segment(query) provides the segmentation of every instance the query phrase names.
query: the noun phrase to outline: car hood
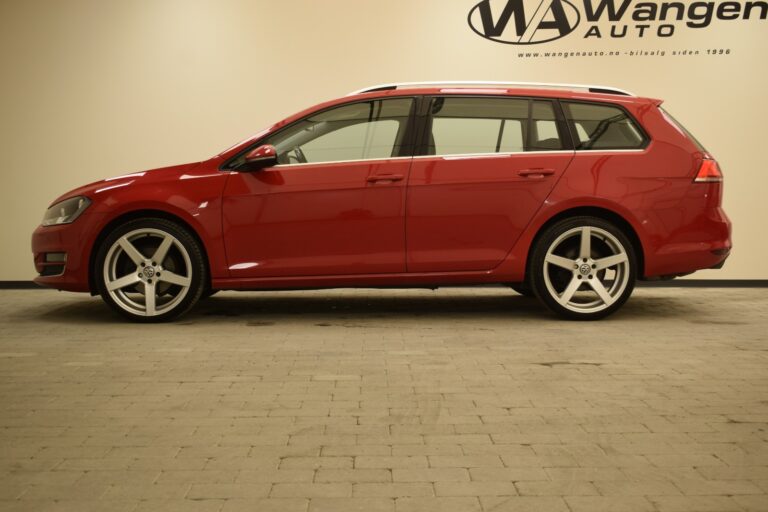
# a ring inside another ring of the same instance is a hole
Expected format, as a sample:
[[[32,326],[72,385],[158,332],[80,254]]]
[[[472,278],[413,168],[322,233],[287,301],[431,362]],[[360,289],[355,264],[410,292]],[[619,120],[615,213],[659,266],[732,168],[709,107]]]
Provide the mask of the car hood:
[[[108,178],[87,184],[69,191],[55,199],[51,204],[52,206],[61,201],[74,196],[85,196],[92,198],[97,194],[117,188],[129,186],[137,182],[145,183],[168,181],[177,179],[182,175],[191,171],[200,166],[201,162],[191,163],[159,168]]]

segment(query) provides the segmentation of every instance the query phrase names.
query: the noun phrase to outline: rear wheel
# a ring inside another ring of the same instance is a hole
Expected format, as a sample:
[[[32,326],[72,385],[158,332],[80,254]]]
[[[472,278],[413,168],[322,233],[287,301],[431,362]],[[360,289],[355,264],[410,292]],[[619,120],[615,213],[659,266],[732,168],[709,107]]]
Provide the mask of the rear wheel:
[[[532,255],[530,272],[532,289],[538,298],[552,311],[567,319],[590,320],[606,317],[620,308],[633,292],[636,276],[636,259],[632,244],[624,233],[611,223],[599,218],[583,216],[563,220],[549,227],[538,239]]]
[[[187,230],[175,223],[164,219],[146,218],[129,221],[113,230],[103,242],[96,259],[96,275],[100,293],[104,301],[125,317],[137,322],[157,322],[175,318],[189,310],[200,298],[207,282],[207,269],[200,244]]]

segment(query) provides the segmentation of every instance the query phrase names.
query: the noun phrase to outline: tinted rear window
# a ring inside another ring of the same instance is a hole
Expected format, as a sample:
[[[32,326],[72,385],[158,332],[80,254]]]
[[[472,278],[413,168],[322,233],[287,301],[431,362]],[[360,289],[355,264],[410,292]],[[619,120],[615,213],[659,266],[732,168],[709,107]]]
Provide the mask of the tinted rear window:
[[[707,151],[700,142],[675,118],[668,112],[664,109],[660,107],[659,109],[668,121],[694,143],[700,151],[705,152]]]
[[[431,128],[426,154],[435,155],[509,153],[529,151],[546,151],[559,150],[563,147],[552,102],[545,100],[533,100],[518,98],[439,97],[433,99],[431,107]]]
[[[602,104],[598,104],[571,102],[563,102],[564,111],[574,137],[575,149],[580,150],[626,149],[638,149],[644,147],[646,139],[643,133],[625,111],[618,107]]]

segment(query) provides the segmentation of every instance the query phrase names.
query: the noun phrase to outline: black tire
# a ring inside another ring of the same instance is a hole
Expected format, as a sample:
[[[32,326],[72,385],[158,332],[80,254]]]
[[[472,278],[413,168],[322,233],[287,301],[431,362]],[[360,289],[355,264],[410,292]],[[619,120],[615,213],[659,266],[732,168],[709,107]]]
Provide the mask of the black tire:
[[[536,296],[530,286],[527,282],[522,282],[520,283],[513,283],[509,285],[515,292],[523,296],[531,298]]]
[[[548,309],[564,318],[574,320],[594,320],[606,317],[619,309],[631,295],[635,285],[637,266],[637,259],[634,246],[625,233],[614,224],[600,218],[588,216],[579,216],[562,220],[547,228],[536,239],[530,259],[528,271],[533,292]],[[609,261],[608,256],[623,261],[603,268]],[[552,249],[549,264],[544,260]],[[589,240],[589,246],[580,245],[583,240]],[[584,250],[589,253],[588,259],[582,258]],[[602,292],[597,291],[602,286]]]
[[[209,289],[211,288],[206,288],[206,289],[201,296],[200,300],[204,300],[209,298],[217,294],[221,290]]]
[[[187,229],[172,221],[160,218],[141,218],[128,221],[114,228],[99,246],[93,270],[99,293],[106,303],[125,318],[135,322],[149,323],[169,321],[186,313],[199,301],[208,284],[208,271],[201,244]],[[118,271],[114,270],[115,276],[120,275],[134,279],[132,273],[138,271],[138,282],[110,292],[106,284],[107,275],[119,266],[125,267]],[[134,237],[131,244],[138,252],[135,258],[145,257],[143,264],[136,263],[127,250],[122,249],[118,241],[127,236]],[[158,248],[154,243],[160,244],[166,238],[172,239],[162,261],[152,262]],[[156,290],[151,309],[147,302],[146,289]],[[139,300],[134,300],[136,307],[132,306],[131,297],[143,297],[145,312],[141,313]],[[185,279],[181,285],[166,282],[171,276]],[[159,302],[168,296],[173,298],[163,305]],[[106,259],[110,257],[109,267],[105,270]],[[160,272],[166,272],[164,278]],[[148,271],[142,272],[145,266]],[[129,270],[135,265],[135,270]]]

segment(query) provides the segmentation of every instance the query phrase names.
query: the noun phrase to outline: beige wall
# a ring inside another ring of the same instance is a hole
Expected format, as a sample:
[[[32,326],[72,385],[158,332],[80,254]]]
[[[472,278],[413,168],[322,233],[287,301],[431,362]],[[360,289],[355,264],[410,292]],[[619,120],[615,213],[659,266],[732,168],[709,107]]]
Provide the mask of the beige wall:
[[[491,43],[470,31],[465,18],[476,0],[324,0],[112,0],[1,0],[0,5],[0,205],[0,280],[31,279],[34,274],[28,239],[52,199],[69,188],[104,177],[154,167],[204,159],[265,126],[300,109],[361,87],[381,82],[444,79],[480,79],[602,83],[665,99],[668,109],[688,127],[720,161],[726,175],[725,206],[734,223],[735,250],[724,271],[697,273],[696,278],[768,278],[768,267],[763,262],[768,249],[764,228],[768,217],[768,175],[764,130],[766,115],[768,21],[715,21],[704,31],[678,27],[674,38],[627,38],[624,43],[586,41],[576,32],[557,42],[534,46],[530,50],[730,48],[729,56],[537,59],[517,58],[520,47]]]

